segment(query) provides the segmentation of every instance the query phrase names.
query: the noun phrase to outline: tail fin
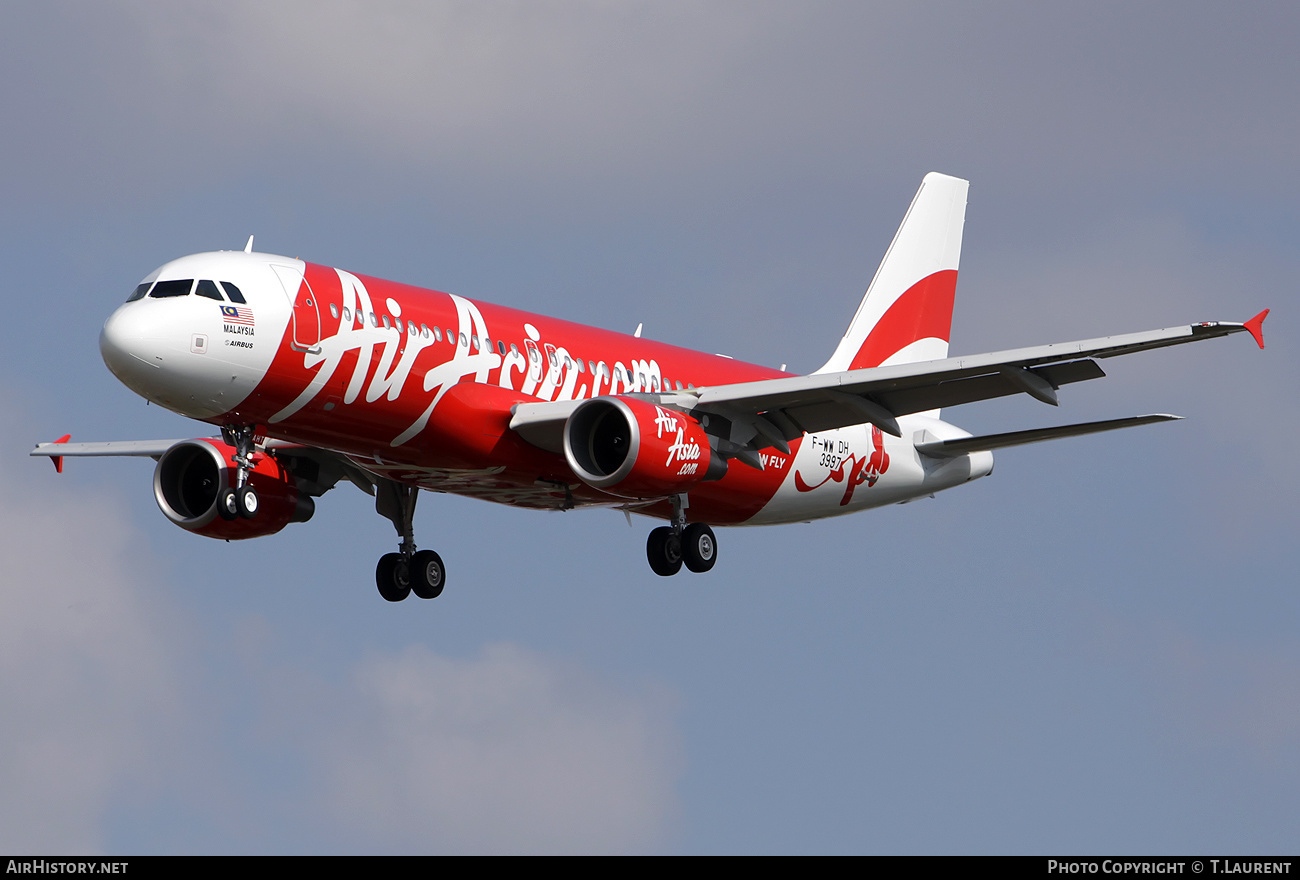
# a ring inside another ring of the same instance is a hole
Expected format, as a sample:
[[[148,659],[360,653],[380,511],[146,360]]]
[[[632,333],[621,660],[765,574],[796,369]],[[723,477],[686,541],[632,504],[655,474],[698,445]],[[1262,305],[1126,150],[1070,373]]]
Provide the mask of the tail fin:
[[[831,358],[817,373],[824,373],[945,358],[947,354],[966,205],[968,181],[932,172],[926,175],[848,329]]]

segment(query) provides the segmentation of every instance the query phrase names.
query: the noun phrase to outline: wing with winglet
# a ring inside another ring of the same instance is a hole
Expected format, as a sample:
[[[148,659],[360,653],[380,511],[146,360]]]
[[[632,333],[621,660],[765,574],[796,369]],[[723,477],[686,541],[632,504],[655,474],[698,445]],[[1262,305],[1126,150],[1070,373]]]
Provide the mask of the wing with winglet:
[[[1152,331],[932,361],[808,375],[637,396],[693,414],[714,414],[728,420],[732,435],[723,439],[749,451],[772,447],[788,452],[788,442],[807,432],[814,433],[868,422],[895,436],[902,436],[896,419],[903,415],[1022,393],[1056,406],[1060,386],[1106,375],[1096,360],[1246,332],[1263,348],[1262,325],[1268,309],[1244,323],[1209,322]],[[557,452],[561,449],[564,422],[581,401],[522,403],[514,408],[510,426],[534,445]],[[737,450],[723,450],[746,460]]]

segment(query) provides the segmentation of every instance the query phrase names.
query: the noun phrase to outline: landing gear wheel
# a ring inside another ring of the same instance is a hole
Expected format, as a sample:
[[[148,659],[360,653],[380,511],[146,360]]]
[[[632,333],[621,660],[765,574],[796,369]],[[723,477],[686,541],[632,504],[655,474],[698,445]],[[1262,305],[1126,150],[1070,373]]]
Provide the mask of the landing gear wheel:
[[[376,582],[379,592],[384,599],[390,602],[398,602],[404,600],[411,592],[410,578],[408,564],[399,553],[390,553],[381,557],[376,570]]]
[[[690,571],[698,573],[709,571],[716,562],[717,550],[716,538],[710,527],[702,523],[692,523],[685,528],[681,540],[681,555],[686,566]]]
[[[410,561],[409,572],[410,589],[421,599],[436,599],[443,591],[446,575],[443,563],[439,555],[431,550],[423,550],[415,553]]]
[[[232,521],[239,515],[235,490],[231,488],[225,488],[218,494],[217,501],[217,513],[223,520]]]
[[[251,484],[246,484],[235,491],[235,495],[239,516],[250,520],[256,516],[259,505],[259,500],[256,491]]]
[[[661,576],[671,576],[677,574],[682,565],[682,549],[681,540],[670,527],[660,527],[651,531],[647,540],[647,556],[650,566],[655,573]]]

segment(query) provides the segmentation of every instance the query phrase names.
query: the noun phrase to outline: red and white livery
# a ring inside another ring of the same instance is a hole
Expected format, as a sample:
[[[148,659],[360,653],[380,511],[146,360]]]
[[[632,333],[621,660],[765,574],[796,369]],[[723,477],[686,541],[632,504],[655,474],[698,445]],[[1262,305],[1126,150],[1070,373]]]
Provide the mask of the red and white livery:
[[[1246,331],[1260,343],[1264,311],[1246,323],[1218,322],[957,358],[947,356],[968,186],[966,180],[927,174],[842,340],[822,369],[804,376],[280,256],[243,250],[184,256],[150,273],[103,325],[101,355],[116,377],[147,400],[220,428],[220,439],[40,444],[32,454],[51,457],[59,470],[66,456],[135,455],[156,458],[154,491],[164,515],[184,529],[224,539],[258,537],[311,517],[316,499],[343,479],[370,493],[400,534],[400,549],[381,558],[376,579],[384,599],[441,593],[446,573],[438,553],[415,548],[412,520],[420,488],[531,508],[615,507],[668,521],[650,533],[646,552],[654,572],[708,571],[717,559],[714,526],[764,525],[808,520],[921,498],[991,473],[995,448],[1173,419],[1170,415],[1151,415],[977,437],[939,418],[942,408],[1021,392],[1055,406],[1060,386],[1102,376],[1099,359]]]

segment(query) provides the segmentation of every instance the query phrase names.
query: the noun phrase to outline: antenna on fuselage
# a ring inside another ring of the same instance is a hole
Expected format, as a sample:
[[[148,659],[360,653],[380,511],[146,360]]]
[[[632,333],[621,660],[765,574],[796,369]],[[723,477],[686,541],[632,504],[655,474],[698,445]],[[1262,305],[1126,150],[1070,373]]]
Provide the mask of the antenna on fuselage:
[[[636,338],[640,338],[643,326],[643,322],[639,322],[637,327],[633,335]]]
[[[254,239],[254,235],[250,235],[243,252],[247,253],[252,253],[253,243]]]

